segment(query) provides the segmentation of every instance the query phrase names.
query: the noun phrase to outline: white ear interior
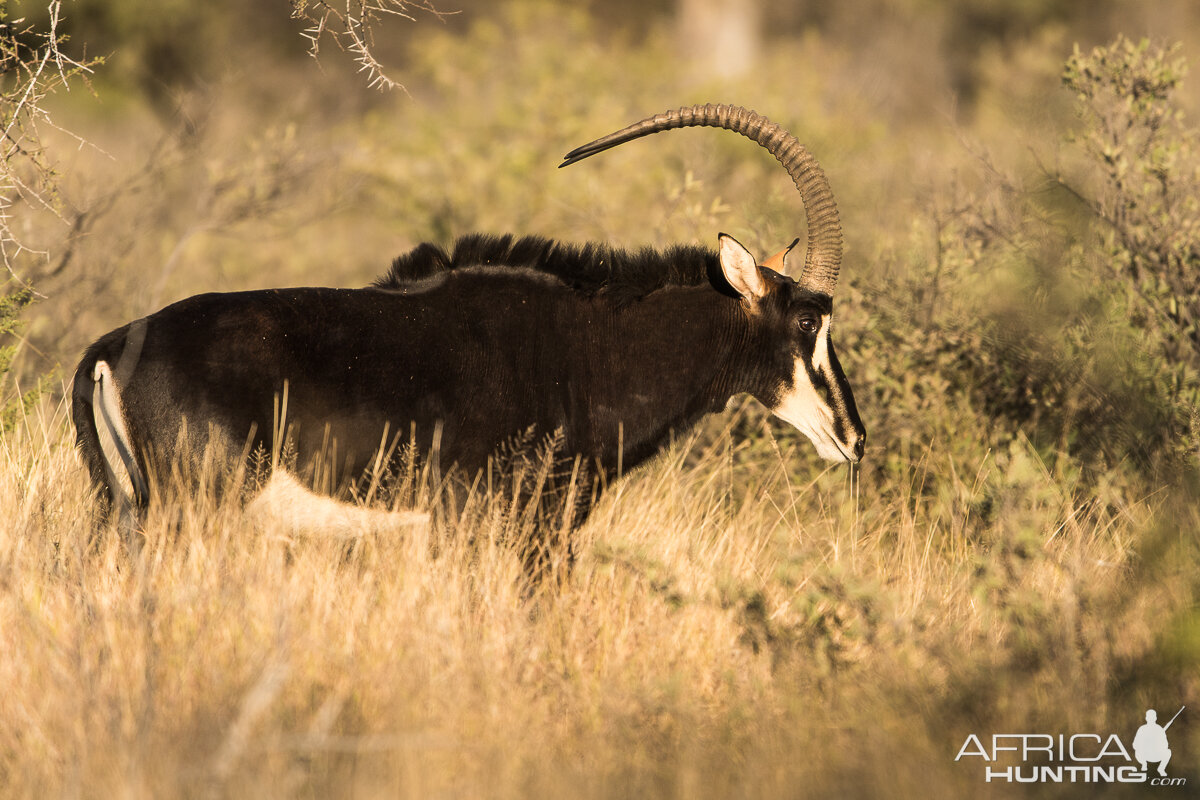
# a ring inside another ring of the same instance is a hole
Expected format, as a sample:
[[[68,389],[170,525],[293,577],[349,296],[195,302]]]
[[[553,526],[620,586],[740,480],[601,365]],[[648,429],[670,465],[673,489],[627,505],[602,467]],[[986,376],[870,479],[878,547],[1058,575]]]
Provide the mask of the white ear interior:
[[[752,254],[733,237],[722,233],[719,237],[719,258],[723,273],[730,284],[740,295],[748,300],[759,299],[765,292],[765,284]]]

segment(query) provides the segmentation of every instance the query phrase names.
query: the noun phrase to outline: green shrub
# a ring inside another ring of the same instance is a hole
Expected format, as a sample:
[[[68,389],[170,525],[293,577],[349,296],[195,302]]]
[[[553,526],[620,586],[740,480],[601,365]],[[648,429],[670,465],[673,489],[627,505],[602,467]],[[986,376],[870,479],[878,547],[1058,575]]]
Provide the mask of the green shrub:
[[[1077,96],[1082,126],[1073,139],[1092,166],[1093,177],[1078,193],[1101,226],[1102,252],[1095,265],[1115,292],[1115,300],[1134,327],[1145,357],[1133,372],[1167,403],[1168,411],[1161,420],[1160,447],[1194,459],[1200,439],[1195,417],[1200,398],[1200,166],[1197,135],[1173,100],[1187,69],[1178,46],[1157,46],[1144,39],[1135,44],[1123,36],[1084,55],[1077,48],[1064,67],[1063,82]]]
[[[48,377],[42,377],[33,388],[23,391],[17,386],[6,386],[4,392],[0,397],[0,432],[7,432],[17,424],[39,399],[48,381]],[[31,289],[21,287],[0,295],[0,341],[18,336],[22,327],[21,312],[34,299]],[[0,345],[0,382],[9,377],[20,346],[16,344]]]

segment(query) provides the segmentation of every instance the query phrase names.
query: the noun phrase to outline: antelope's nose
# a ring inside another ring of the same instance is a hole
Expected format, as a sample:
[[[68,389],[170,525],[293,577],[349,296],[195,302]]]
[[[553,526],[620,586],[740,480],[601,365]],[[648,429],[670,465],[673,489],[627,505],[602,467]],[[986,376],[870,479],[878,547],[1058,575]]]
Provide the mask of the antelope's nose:
[[[853,454],[856,461],[860,461],[863,458],[865,450],[865,437],[860,436],[855,443],[853,447]]]

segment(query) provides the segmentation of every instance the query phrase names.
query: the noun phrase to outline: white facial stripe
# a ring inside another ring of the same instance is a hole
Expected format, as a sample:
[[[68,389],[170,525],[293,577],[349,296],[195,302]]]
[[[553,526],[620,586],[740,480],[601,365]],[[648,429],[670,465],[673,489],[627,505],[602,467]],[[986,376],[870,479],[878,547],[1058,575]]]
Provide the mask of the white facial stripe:
[[[821,328],[817,335],[817,340],[814,349],[812,365],[815,371],[822,373],[828,377],[830,373],[829,344],[829,332],[831,321],[831,315],[823,315]]]
[[[803,358],[796,358],[793,369],[792,387],[785,392],[772,412],[795,427],[812,441],[820,456],[828,460],[841,461],[848,460],[848,454],[839,447],[836,434],[834,412],[812,383]],[[814,350],[812,367],[815,371],[831,377],[828,341],[830,315],[822,315],[822,323]]]

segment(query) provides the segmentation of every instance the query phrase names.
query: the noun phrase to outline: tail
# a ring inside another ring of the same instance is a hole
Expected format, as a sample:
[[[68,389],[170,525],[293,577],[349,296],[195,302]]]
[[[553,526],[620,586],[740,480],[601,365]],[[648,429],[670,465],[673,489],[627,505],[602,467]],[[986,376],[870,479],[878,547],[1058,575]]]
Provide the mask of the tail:
[[[73,383],[72,417],[77,433],[76,442],[94,484],[102,489],[108,512],[116,512],[122,524],[135,521],[148,504],[149,497],[148,484],[127,427],[120,392],[108,362],[99,358],[98,348],[94,347],[87,352],[77,368]]]

